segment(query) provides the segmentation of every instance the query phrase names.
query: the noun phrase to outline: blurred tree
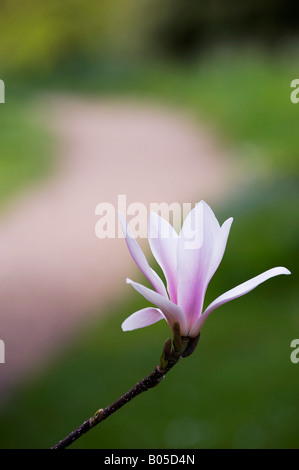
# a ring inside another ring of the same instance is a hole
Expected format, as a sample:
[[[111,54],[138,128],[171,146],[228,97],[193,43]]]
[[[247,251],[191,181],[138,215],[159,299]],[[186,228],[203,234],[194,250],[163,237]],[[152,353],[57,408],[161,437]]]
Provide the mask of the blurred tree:
[[[164,0],[162,9],[159,0],[150,1],[155,12],[156,10],[156,17],[152,23],[150,42],[155,45],[156,49],[165,54],[177,57],[185,57],[191,55],[206,43],[221,41],[223,39],[237,41],[241,39],[259,41],[266,44],[280,43],[282,38],[288,38],[298,34],[298,21],[299,5],[285,0],[252,0],[248,2],[240,2],[236,0],[212,0],[208,2],[201,0]],[[152,4],[156,3],[156,9]]]
[[[93,0],[37,0],[29,0],[22,2],[15,0],[3,0],[0,4],[0,62],[2,71],[20,71],[24,72],[45,71],[60,66],[65,60],[81,58],[92,58],[97,55],[107,53],[111,50],[121,48],[123,37],[123,27],[130,5],[135,3],[135,0],[126,0],[126,9],[120,0],[104,0],[100,2]],[[129,34],[127,27],[125,35]]]
[[[208,2],[200,0],[115,0],[29,0],[22,2],[15,0],[1,0],[0,5],[0,55],[1,73],[46,71],[58,68],[66,62],[81,59],[93,61],[101,57],[133,57],[137,54],[152,53],[165,56],[186,57],[195,52],[204,44],[225,39],[239,40],[243,38],[256,39],[269,42],[280,41],[282,37],[293,35],[298,32],[298,4],[291,4],[283,0],[252,0],[248,2],[239,2],[235,0],[212,0]]]

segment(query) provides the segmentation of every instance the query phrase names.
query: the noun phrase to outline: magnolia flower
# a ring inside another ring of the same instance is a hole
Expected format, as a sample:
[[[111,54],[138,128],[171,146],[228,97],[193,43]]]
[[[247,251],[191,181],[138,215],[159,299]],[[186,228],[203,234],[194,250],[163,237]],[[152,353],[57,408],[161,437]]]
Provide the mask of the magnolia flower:
[[[118,213],[128,248],[135,262],[141,271],[151,284],[153,290],[127,278],[127,282],[146,299],[158,308],[148,307],[135,312],[124,321],[122,325],[123,332],[148,326],[157,322],[162,319],[166,320],[172,330],[175,323],[179,323],[181,335],[191,338],[196,338],[199,334],[204,323],[212,311],[224,304],[249,292],[263,282],[275,276],[282,274],[290,274],[289,270],[283,267],[275,267],[237,286],[223,294],[215,300],[203,311],[204,298],[208,285],[223,257],[233,219],[229,218],[220,226],[212,210],[205,202],[201,200],[187,216],[179,235],[175,230],[166,220],[151,212],[148,227],[148,238],[151,250],[156,260],[164,273],[167,285],[167,289],[158,274],[150,267],[146,258],[140,247],[132,235],[121,213]]]

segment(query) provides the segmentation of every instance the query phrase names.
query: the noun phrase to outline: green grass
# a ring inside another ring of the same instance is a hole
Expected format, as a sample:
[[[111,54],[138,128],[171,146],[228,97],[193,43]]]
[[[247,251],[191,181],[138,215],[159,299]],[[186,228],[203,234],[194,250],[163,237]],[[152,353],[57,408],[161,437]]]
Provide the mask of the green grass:
[[[32,97],[19,97],[8,94],[6,97],[6,103],[0,105],[0,211],[4,208],[11,198],[32,184],[38,181],[49,173],[51,166],[50,151],[51,153],[51,139],[45,129],[38,120],[35,108],[33,104]]]
[[[297,301],[296,271],[298,263],[298,237],[277,228],[283,226],[292,231],[298,208],[294,198],[296,187],[282,182],[274,187],[269,186],[253,198],[246,192],[238,200],[225,205],[217,215],[222,220],[233,214],[235,218],[225,257],[209,287],[207,297],[207,303],[224,291],[271,267],[283,264],[293,272],[292,276],[280,276],[267,282],[251,293],[216,310],[205,324],[198,348],[192,356],[181,361],[160,385],[137,398],[74,444],[73,448],[215,448],[262,447],[278,448],[298,447],[299,422],[298,383],[298,366],[290,362],[290,344],[299,328]],[[48,448],[94,413],[99,407],[105,407],[153,369],[159,358],[164,339],[170,334],[166,323],[162,322],[144,329],[126,333],[121,332],[120,324],[129,314],[145,305],[145,301],[132,289],[128,288],[127,298],[117,300],[103,321],[95,316],[57,359],[23,389],[10,398],[1,415],[1,448]]]

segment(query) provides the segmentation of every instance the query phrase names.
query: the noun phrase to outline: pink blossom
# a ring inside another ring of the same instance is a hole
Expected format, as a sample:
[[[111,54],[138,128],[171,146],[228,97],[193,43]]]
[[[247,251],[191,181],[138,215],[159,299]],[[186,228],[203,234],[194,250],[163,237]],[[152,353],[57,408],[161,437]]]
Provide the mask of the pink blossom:
[[[166,320],[172,330],[175,322],[180,324],[181,335],[193,338],[198,336],[205,321],[212,311],[218,307],[249,292],[263,282],[275,276],[282,274],[290,274],[289,270],[283,267],[275,267],[237,286],[223,294],[215,300],[203,311],[204,298],[209,283],[223,258],[233,218],[229,218],[220,226],[212,210],[205,202],[201,200],[187,216],[179,234],[175,230],[166,220],[154,213],[150,214],[148,229],[148,238],[151,250],[165,276],[167,287],[155,271],[150,267],[146,258],[140,247],[132,235],[121,213],[119,217],[130,253],[138,267],[151,284],[154,290],[127,279],[127,283],[131,284],[141,295],[156,307],[148,307],[135,312],[124,321],[122,325],[123,332],[151,325],[162,319]],[[189,241],[196,239],[201,241],[193,244]]]

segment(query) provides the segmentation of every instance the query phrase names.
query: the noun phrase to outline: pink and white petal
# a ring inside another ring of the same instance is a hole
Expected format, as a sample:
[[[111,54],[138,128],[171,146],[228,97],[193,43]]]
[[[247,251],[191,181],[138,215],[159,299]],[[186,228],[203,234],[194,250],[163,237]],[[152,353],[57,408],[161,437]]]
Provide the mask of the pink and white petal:
[[[183,234],[184,238],[193,240],[194,236],[194,231],[198,231],[199,228],[206,230],[208,234],[216,236],[220,227],[219,223],[214,213],[207,203],[202,200],[190,211],[185,220],[181,229],[180,236]],[[204,239],[203,235],[201,238]]]
[[[170,225],[168,221],[164,219],[155,213],[151,213],[150,215],[148,227],[148,238],[151,250],[156,260],[162,269],[167,282],[167,289],[169,294],[170,300],[176,303],[177,301],[177,257],[178,235],[174,228]]]
[[[209,268],[206,275],[206,278],[201,280],[202,284],[201,285],[201,295],[202,293],[201,300],[202,300],[201,309],[202,309],[204,299],[208,285],[211,279],[215,273],[219,266],[222,260],[225,251],[230,230],[234,218],[229,218],[224,222],[219,231],[217,236],[215,249],[210,262]],[[198,321],[200,325],[202,321],[202,316],[197,316],[199,317],[195,321],[195,325]],[[192,324],[190,327],[192,332]],[[201,310],[199,314],[201,315]]]
[[[123,322],[121,326],[123,331],[129,331],[148,326],[153,324],[165,318],[160,310],[152,307],[148,307],[140,310],[136,312],[131,315]]]
[[[227,243],[231,227],[233,220],[232,216],[224,222],[219,231],[217,235],[215,251],[211,260],[210,265],[207,281],[209,283],[219,266],[223,258]]]
[[[204,312],[199,319],[194,325],[190,331],[190,336],[194,337],[198,335],[203,324],[212,311],[224,304],[248,293],[262,283],[269,279],[278,275],[284,274],[287,275],[291,274],[289,270],[283,267],[277,267],[269,270],[239,285],[223,294],[210,304]]]
[[[143,252],[138,244],[132,235],[128,226],[121,212],[118,212],[118,215],[126,241],[129,251],[136,264],[144,275],[152,285],[156,291],[164,297],[168,297],[165,286],[163,282],[156,272],[150,267],[146,258]]]
[[[202,200],[188,215],[184,223],[179,237],[178,248],[178,304],[185,313],[188,322],[189,330],[197,320],[202,310],[203,303],[206,287],[208,283],[211,270],[211,264],[217,247],[217,243],[220,231],[220,226],[211,208]]]
[[[184,313],[180,307],[179,307],[171,301],[154,291],[144,286],[129,279],[127,279],[127,283],[131,284],[134,288],[139,293],[150,302],[157,306],[162,312],[170,327],[172,328],[174,323],[177,322],[180,324],[182,337],[187,334],[187,325]]]

